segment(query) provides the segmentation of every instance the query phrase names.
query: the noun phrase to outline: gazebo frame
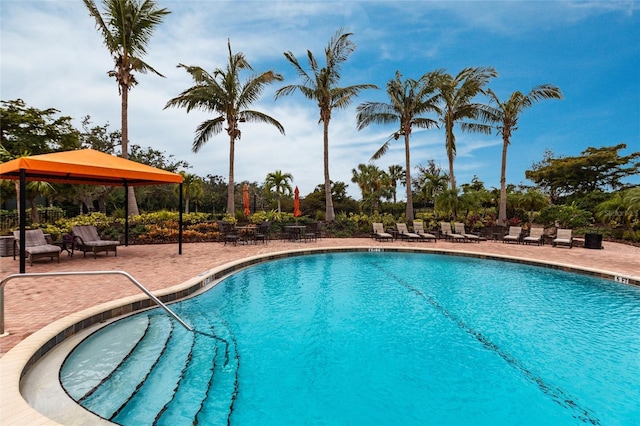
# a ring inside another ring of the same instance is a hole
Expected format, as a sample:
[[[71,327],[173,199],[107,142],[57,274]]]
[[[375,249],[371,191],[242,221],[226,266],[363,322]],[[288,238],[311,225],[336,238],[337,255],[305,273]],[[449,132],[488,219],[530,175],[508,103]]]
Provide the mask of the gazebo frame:
[[[26,181],[44,181],[58,183],[121,186],[125,188],[125,246],[128,246],[128,187],[164,184],[179,184],[179,214],[178,253],[182,255],[182,242],[183,220],[182,216],[183,198],[182,189],[183,179],[181,175],[90,149],[83,149],[31,156],[22,157],[0,164],[0,179],[20,180],[20,207],[19,212],[20,234],[21,241],[25,240],[26,206]],[[24,245],[20,244],[20,274],[25,273],[25,254]]]

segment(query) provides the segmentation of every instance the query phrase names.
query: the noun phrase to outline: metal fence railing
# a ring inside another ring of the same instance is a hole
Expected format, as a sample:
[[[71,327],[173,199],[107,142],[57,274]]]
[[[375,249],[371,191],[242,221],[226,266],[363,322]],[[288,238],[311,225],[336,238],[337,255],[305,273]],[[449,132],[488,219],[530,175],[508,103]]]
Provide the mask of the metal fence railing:
[[[65,212],[58,208],[39,208],[38,212],[39,224],[53,223],[67,216]],[[17,212],[0,212],[0,230],[5,231],[12,229],[17,228],[19,223]],[[27,209],[26,220],[25,222],[26,226],[32,225],[32,220],[30,212],[30,209]]]

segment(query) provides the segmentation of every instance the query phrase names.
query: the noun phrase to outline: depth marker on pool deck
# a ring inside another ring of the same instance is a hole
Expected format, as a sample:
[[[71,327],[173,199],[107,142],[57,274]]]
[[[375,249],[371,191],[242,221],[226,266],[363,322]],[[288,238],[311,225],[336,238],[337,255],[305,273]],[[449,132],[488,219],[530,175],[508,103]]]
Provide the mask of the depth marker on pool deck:
[[[518,369],[531,381],[535,383],[544,393],[552,397],[555,402],[565,408],[571,409],[578,412],[577,418],[582,421],[594,425],[601,425],[600,420],[595,417],[589,410],[580,406],[571,396],[567,394],[561,389],[547,384],[544,380],[529,370],[516,359],[507,353],[501,350],[499,346],[491,342],[483,335],[467,325],[463,320],[454,315],[439,304],[436,300],[409,284],[399,277],[384,268],[376,262],[372,262],[375,267],[392,278],[412,292],[426,301],[438,310],[446,317],[455,323],[463,330],[477,339],[486,348],[497,354],[510,365]]]

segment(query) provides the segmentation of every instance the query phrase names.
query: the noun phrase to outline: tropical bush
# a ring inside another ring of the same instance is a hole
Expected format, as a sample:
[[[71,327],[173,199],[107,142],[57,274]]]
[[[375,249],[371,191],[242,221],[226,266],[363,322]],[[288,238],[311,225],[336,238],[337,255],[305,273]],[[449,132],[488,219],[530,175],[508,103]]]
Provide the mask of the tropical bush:
[[[623,239],[632,242],[640,242],[640,220],[636,211],[627,209],[636,198],[629,198],[637,193],[632,191],[631,195],[626,193],[608,203],[602,203],[596,217],[601,223],[595,225],[591,212],[583,210],[574,204],[550,206],[533,215],[533,221],[546,227],[572,228],[576,236],[593,230],[593,226],[598,226],[598,231],[608,238]],[[270,222],[272,234],[279,235],[287,224],[297,223],[303,225],[316,220],[315,217],[304,216],[295,218],[292,213],[272,210],[256,212],[248,217],[227,215],[212,216],[206,213],[195,213],[183,214],[183,242],[195,242],[218,241],[220,237],[217,221],[222,220],[236,223],[240,222],[257,224],[266,221]],[[129,220],[129,244],[173,243],[178,241],[179,213],[170,211],[160,211],[133,216]],[[327,237],[341,238],[350,237],[370,237],[373,222],[381,222],[385,229],[394,229],[397,222],[407,222],[405,214],[396,215],[376,212],[372,214],[360,213],[337,213],[334,222],[322,222],[322,233]],[[36,224],[32,227],[38,227],[58,241],[70,233],[73,225],[94,225],[103,238],[124,240],[124,218],[110,217],[100,213],[92,213],[71,218],[64,218],[49,224]],[[453,220],[447,212],[444,217],[433,211],[418,211],[415,219],[422,221],[426,230],[438,233],[442,221],[463,221],[469,230],[479,233],[483,228],[495,226],[496,222],[495,212],[471,212],[467,215],[459,213]],[[508,219],[508,225],[523,226],[528,222],[530,213],[520,209],[514,209],[520,213]]]
[[[541,223],[545,226],[557,226],[561,228],[569,228],[573,229],[588,226],[592,221],[592,213],[579,208],[574,204],[569,205],[556,205],[550,206],[542,210],[536,219],[537,223]]]

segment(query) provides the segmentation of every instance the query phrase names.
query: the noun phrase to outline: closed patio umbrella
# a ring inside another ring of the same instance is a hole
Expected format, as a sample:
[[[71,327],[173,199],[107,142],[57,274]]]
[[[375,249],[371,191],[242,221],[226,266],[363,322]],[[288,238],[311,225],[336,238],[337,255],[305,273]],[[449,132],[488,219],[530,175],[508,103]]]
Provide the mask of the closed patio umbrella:
[[[243,187],[243,196],[244,214],[245,216],[249,216],[250,212],[249,189],[247,184],[245,183]]]
[[[294,196],[294,211],[293,215],[297,218],[297,217],[301,216],[300,205],[299,194],[299,190],[297,186],[295,187]]]

